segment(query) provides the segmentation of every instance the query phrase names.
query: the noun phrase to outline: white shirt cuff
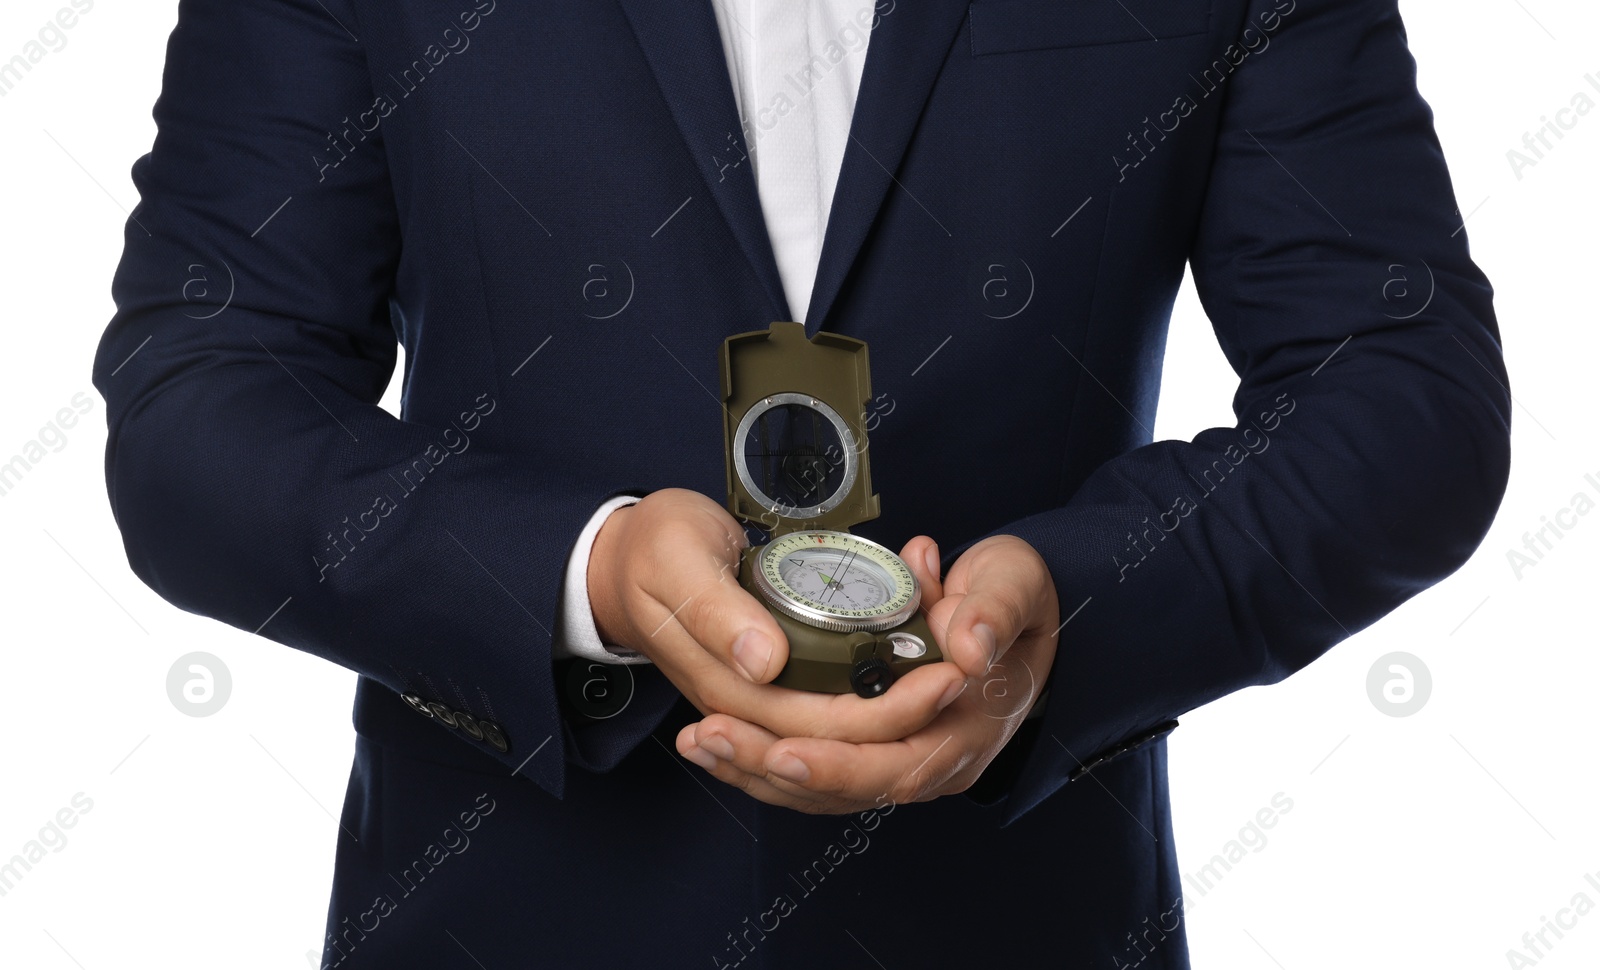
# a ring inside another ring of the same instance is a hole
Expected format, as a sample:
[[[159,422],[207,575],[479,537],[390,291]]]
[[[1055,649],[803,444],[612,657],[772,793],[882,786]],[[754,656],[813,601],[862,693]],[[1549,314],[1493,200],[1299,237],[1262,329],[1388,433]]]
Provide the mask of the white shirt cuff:
[[[605,663],[620,664],[650,663],[645,655],[621,646],[603,644],[595,624],[587,588],[587,567],[593,544],[605,520],[617,509],[638,502],[639,496],[619,495],[602,504],[580,533],[568,561],[564,578],[563,599],[552,647],[553,658],[579,657]]]

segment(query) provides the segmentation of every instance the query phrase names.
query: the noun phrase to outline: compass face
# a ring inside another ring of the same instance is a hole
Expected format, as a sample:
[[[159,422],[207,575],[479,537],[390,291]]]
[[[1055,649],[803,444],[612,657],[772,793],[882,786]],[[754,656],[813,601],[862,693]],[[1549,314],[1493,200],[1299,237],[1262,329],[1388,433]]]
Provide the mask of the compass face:
[[[900,558],[882,545],[846,533],[833,531],[792,532],[763,547],[756,571],[757,585],[770,602],[789,616],[819,628],[841,631],[881,630],[900,624],[913,615],[920,604],[920,589],[914,575]]]

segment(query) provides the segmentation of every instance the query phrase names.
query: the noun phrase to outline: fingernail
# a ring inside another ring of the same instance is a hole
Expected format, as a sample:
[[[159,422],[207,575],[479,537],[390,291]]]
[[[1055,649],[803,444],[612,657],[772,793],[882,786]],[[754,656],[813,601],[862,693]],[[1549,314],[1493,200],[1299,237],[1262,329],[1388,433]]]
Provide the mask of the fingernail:
[[[949,706],[966,689],[968,681],[962,680],[949,686],[938,703],[937,710],[942,710]]]
[[[715,769],[717,764],[716,758],[710,753],[697,746],[692,748],[684,754],[684,757],[706,770],[711,771]]]
[[[768,637],[756,630],[747,630],[738,637],[732,646],[732,655],[735,662],[752,682],[760,682],[759,679],[765,672],[772,656],[773,646]]]
[[[986,671],[993,667],[997,646],[995,634],[991,626],[980,622],[972,627],[972,632],[982,650],[987,656]]]
[[[938,552],[938,548],[936,543],[930,543],[925,552],[925,560],[928,571],[933,578],[938,578],[940,571],[940,558]]]
[[[775,774],[794,783],[804,783],[809,777],[809,769],[802,761],[792,754],[785,753],[773,763],[770,770]]]
[[[719,735],[711,735],[697,742],[699,746],[721,760],[730,761],[734,758],[734,749],[732,745],[726,738]]]

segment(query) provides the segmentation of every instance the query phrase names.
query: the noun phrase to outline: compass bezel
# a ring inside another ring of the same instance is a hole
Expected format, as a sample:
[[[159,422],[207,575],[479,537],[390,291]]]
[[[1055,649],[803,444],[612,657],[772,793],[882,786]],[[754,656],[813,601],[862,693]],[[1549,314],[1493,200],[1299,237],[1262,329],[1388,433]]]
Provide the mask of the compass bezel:
[[[858,475],[860,461],[855,434],[837,411],[825,402],[811,395],[795,392],[781,392],[769,396],[745,412],[735,431],[733,457],[736,475],[748,494],[768,511],[786,519],[813,519],[839,506],[849,495]],[[772,409],[793,404],[815,411],[827,421],[840,441],[842,471],[841,483],[835,491],[821,502],[810,506],[793,506],[774,499],[756,484],[750,470],[744,444],[759,418]]]
[[[804,530],[789,533],[762,546],[752,572],[755,584],[769,603],[786,615],[808,625],[836,632],[877,632],[898,626],[915,615],[920,607],[921,591],[916,575],[898,554],[874,541],[840,530]],[[867,611],[830,609],[814,602],[788,585],[777,567],[777,562],[793,550],[786,546],[799,540],[814,537],[846,540],[882,554],[873,558],[887,568],[892,579],[903,585],[881,610]]]

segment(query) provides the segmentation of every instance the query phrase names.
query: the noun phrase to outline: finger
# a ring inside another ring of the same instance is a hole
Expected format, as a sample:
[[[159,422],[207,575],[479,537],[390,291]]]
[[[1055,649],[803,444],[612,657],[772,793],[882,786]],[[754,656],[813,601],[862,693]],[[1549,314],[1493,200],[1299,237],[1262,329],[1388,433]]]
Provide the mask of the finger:
[[[815,792],[768,772],[763,757],[781,739],[755,725],[723,715],[715,715],[681,730],[677,741],[680,752],[715,778],[764,802],[811,814],[843,814],[881,805],[881,799],[875,802]]]
[[[759,775],[765,774],[766,753],[783,738],[757,725],[724,714],[714,714],[686,727],[690,740],[716,760],[728,762],[739,771]],[[806,792],[807,797],[819,797]]]
[[[944,596],[940,572],[940,561],[937,543],[930,537],[920,534],[905,545],[900,555],[910,568],[921,586],[923,607],[928,608]]]
[[[987,718],[952,717],[904,739],[887,743],[851,744],[812,738],[786,738],[767,748],[763,768],[764,776],[770,784],[797,797],[802,790],[847,805],[875,804],[886,798],[896,804],[930,800],[951,790],[953,780],[983,745],[977,733],[998,729]]]
[[[713,773],[724,780],[732,779],[743,785],[750,784],[739,778],[739,774],[762,780],[775,791],[783,794],[785,804],[791,807],[806,805],[816,811],[839,813],[851,811],[862,801],[850,793],[843,798],[839,793],[815,791],[793,780],[803,769],[791,762],[792,756],[778,759],[774,768],[769,768],[767,762],[773,747],[784,740],[758,726],[722,715],[714,715],[686,728],[693,735],[694,743],[700,750],[694,759],[697,764],[712,764]],[[846,744],[839,750],[851,749],[852,755],[860,746]],[[726,766],[713,763],[726,762]]]
[[[694,672],[705,679],[699,681],[700,710],[724,713],[761,726],[782,737],[819,737],[851,742],[882,742],[897,739],[926,727],[965,687],[965,673],[954,664],[939,662],[923,665],[898,678],[886,693],[869,699],[852,694],[832,694],[753,684],[731,676],[716,678],[716,670]]]
[[[956,609],[965,597],[962,593],[948,592],[925,610],[925,617],[944,658],[959,670],[962,669],[956,662],[950,646],[949,623]],[[967,671],[962,670],[964,677]]]
[[[731,759],[720,758],[695,740],[696,724],[684,726],[677,736],[676,745],[680,754],[717,780],[768,804],[813,814],[824,813],[828,808],[826,801],[808,792],[782,790],[761,775],[740,769]],[[708,737],[714,750],[724,750],[731,744],[719,734]],[[754,726],[738,720],[738,725],[745,729],[760,731]],[[732,729],[730,725],[724,725],[724,730]]]
[[[760,778],[788,796],[789,802],[814,801],[828,811],[843,812],[887,798],[900,802],[926,800],[944,792],[946,782],[965,766],[983,733],[1004,730],[999,726],[980,723],[968,714],[901,740],[870,744],[855,744],[806,738],[781,739],[755,725],[717,714],[686,728],[680,733],[680,749],[693,746],[692,757],[722,779],[747,786],[741,774]]]
[[[968,551],[969,562],[958,583],[953,579],[951,586],[964,585],[964,595],[949,618],[946,630],[946,657],[974,676],[984,675],[1012,643],[1029,628],[1041,603],[1054,601],[1046,586],[1052,581],[1040,558],[1029,546],[1025,554],[1015,545],[1023,540],[990,543],[986,541]]]

